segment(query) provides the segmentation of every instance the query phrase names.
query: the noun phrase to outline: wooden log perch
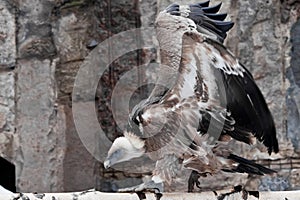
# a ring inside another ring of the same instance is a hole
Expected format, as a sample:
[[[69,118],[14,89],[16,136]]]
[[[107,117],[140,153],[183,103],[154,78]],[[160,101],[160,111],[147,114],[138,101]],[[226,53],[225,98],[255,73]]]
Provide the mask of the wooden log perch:
[[[64,200],[100,200],[139,200],[138,194],[132,193],[108,193],[100,192],[93,190],[86,190],[88,191],[65,193],[22,193],[0,194],[0,199],[3,200]],[[200,200],[219,200],[217,196],[212,192],[203,192],[201,193],[164,193],[160,200],[183,200],[187,199],[191,200],[195,199]],[[275,192],[260,192],[259,195],[260,195],[259,200],[294,200],[299,199],[300,191],[277,191]],[[243,193],[239,192],[224,197],[223,200],[240,200],[244,199]],[[155,195],[150,193],[146,193],[146,200],[156,200]],[[257,200],[255,196],[248,195],[247,200]],[[223,192],[218,192],[219,196]]]

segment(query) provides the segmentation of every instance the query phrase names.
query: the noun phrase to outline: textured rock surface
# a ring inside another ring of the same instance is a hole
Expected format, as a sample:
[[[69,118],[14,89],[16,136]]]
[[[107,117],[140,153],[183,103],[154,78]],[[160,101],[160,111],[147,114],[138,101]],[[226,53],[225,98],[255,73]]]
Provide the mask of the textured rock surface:
[[[288,122],[288,137],[291,141],[296,151],[299,152],[300,150],[300,125],[299,120],[300,122],[300,116],[299,112],[300,108],[300,56],[300,19],[292,26],[291,35],[292,48],[291,51],[291,64],[287,71],[287,76],[291,84],[287,91],[287,96]]]
[[[86,30],[88,26],[88,22],[84,21],[83,17],[78,16],[74,13],[70,13],[62,16],[53,26],[54,39],[60,58],[60,62],[64,63],[77,60],[78,61],[83,59],[86,55],[86,49],[84,43],[84,35],[86,34]]]
[[[13,68],[15,67],[16,51],[16,39],[15,41],[16,35],[15,13],[16,11],[15,6],[13,2],[7,1],[0,1],[0,17],[1,15],[0,22],[0,69],[6,69]]]
[[[61,184],[63,187],[60,191],[71,191],[82,190],[94,187],[95,183],[93,171],[95,160],[86,149],[79,138],[74,123],[71,108],[71,95],[75,78],[82,61],[88,52],[86,45],[89,35],[88,30],[93,24],[91,17],[93,14],[93,10],[91,1],[60,1],[52,11],[52,15],[53,19],[52,24],[53,41],[57,50],[57,55],[59,61],[55,71],[57,99],[56,100],[64,117],[62,124],[64,125],[64,129],[62,133],[65,138],[65,145],[62,151],[64,153],[63,162],[63,168],[61,172],[62,177]]]
[[[16,30],[17,30],[15,18],[16,8],[14,2],[8,1],[0,1],[0,68],[0,156],[4,158],[8,161],[13,163],[15,160],[15,148],[18,143],[15,133],[16,124],[15,121],[16,116],[15,103],[16,95],[15,88],[15,72],[14,70],[16,66]],[[14,180],[7,181],[2,178],[2,182],[9,182],[13,183]],[[2,169],[6,168],[2,165]]]
[[[28,60],[20,60],[18,64],[17,101],[17,110],[18,114],[17,119],[17,132],[20,144],[16,161],[17,165],[17,189],[24,191],[56,191],[57,179],[61,179],[62,177],[53,176],[56,172],[61,170],[62,166],[61,159],[58,158],[62,156],[57,150],[57,142],[61,139],[57,132],[53,131],[56,121],[56,111],[54,106],[55,102],[54,79],[55,63],[51,63],[50,60],[45,60],[41,61],[34,59]]]
[[[62,172],[62,158],[65,153],[61,151],[64,134],[57,130],[61,130],[56,125],[58,118],[56,110],[56,94],[55,71],[57,60],[53,59],[56,52],[52,39],[52,33],[49,15],[54,5],[49,1],[38,1],[28,0],[17,3],[19,12],[17,14],[18,32],[17,39],[18,58],[16,69],[16,114],[16,134],[18,138],[18,144],[15,157],[17,184],[17,190],[24,191],[55,191],[62,190],[61,186],[62,178],[59,172]]]
[[[144,28],[152,26],[158,11],[175,1],[171,0],[150,1],[146,0],[137,1],[97,0],[67,0],[0,0],[0,155],[8,159],[16,165],[17,187],[19,191],[45,192],[82,190],[93,187],[106,191],[140,183],[143,174],[111,169],[104,170],[101,162],[97,161],[87,150],[78,137],[72,114],[72,91],[77,72],[87,55],[95,46],[115,34],[138,27]],[[250,189],[274,190],[299,189],[299,179],[300,125],[300,67],[299,56],[300,36],[300,5],[298,1],[231,0],[223,2],[222,10],[229,14],[227,19],[235,22],[235,26],[230,32],[225,44],[253,74],[266,99],[275,119],[281,150],[280,154],[275,156],[273,161],[264,160],[269,155],[256,153],[255,148],[241,146],[237,151],[248,158],[257,159],[262,163],[279,171],[277,177],[267,177],[261,178],[221,174],[217,176],[204,178],[200,181],[204,190],[217,189],[239,183],[243,183]],[[131,51],[114,60],[110,66],[97,66],[105,69],[96,94],[96,104],[99,123],[106,134],[99,137],[111,140],[120,135],[122,126],[117,127],[112,111],[120,101],[122,107],[127,106],[123,96],[133,89],[131,85],[114,93],[114,88],[121,80],[137,80],[140,85],[155,79],[157,57],[155,48],[144,48],[137,51]],[[151,34],[137,31],[136,38],[120,41],[124,44],[122,48],[129,49],[151,40]],[[147,95],[152,86],[145,86],[136,90],[130,101],[130,107]],[[132,167],[131,171],[149,171],[150,163],[143,162],[144,166],[127,163],[124,168]],[[108,60],[114,56],[112,46],[107,45],[107,51],[99,52],[101,58]],[[186,184],[180,181],[168,187],[169,190],[186,190]],[[141,67],[131,70],[136,66],[145,64],[153,64],[152,68],[142,71]],[[124,118],[126,113],[117,113],[117,118]],[[187,1],[179,0],[179,3],[195,3],[191,0]],[[97,70],[86,74],[89,82],[90,73],[95,74]],[[220,0],[212,0],[211,5],[217,4]],[[94,95],[84,98],[94,101]],[[124,77],[129,72],[133,73],[132,77]],[[118,101],[111,101],[112,94]],[[91,130],[96,126],[90,125]]]
[[[1,87],[0,94],[0,131],[10,132],[14,132],[15,122],[15,79],[14,75],[15,75],[13,71],[9,71],[11,72],[4,72],[0,73],[0,89]]]

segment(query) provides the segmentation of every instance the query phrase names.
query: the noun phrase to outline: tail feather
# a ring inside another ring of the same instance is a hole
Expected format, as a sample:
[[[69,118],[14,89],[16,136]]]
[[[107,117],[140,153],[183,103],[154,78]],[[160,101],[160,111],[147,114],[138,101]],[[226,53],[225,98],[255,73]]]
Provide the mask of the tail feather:
[[[237,167],[231,171],[233,172],[246,173],[259,175],[270,174],[276,173],[277,172],[273,170],[265,167],[254,162],[238,156],[233,154],[231,154],[227,157],[230,159],[238,163],[239,163]]]

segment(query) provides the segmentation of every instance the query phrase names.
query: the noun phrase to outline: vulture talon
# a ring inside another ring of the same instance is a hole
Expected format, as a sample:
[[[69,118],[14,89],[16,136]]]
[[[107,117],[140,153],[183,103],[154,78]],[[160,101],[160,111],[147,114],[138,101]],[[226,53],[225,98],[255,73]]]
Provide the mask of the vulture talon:
[[[222,194],[217,197],[217,200],[223,200],[227,199],[226,197],[236,193],[240,193],[241,191],[242,195],[242,199],[244,200],[247,200],[249,195],[251,195],[257,198],[258,200],[259,198],[259,192],[257,191],[247,191],[243,186],[239,185],[237,186],[235,186],[231,192],[226,193]]]
[[[188,182],[188,192],[193,192],[194,190],[194,188],[195,184],[197,188],[201,189],[200,185],[200,181],[198,179],[200,178],[200,174],[196,171],[193,170],[190,175]]]

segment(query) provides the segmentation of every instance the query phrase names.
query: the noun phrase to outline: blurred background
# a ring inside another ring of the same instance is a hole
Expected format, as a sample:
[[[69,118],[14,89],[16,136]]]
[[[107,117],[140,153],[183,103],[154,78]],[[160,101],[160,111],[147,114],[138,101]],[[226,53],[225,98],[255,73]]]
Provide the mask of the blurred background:
[[[159,11],[175,1],[170,0],[0,0],[0,173],[0,185],[13,191],[26,192],[50,192],[77,191],[93,188],[103,191],[108,191],[141,183],[143,176],[150,173],[135,173],[112,169],[104,170],[103,164],[89,153],[79,138],[74,124],[72,112],[72,93],[74,81],[78,70],[87,56],[96,46],[109,37],[127,30],[152,26]],[[233,21],[235,25],[228,35],[225,44],[252,73],[264,95],[275,120],[280,148],[280,153],[270,157],[266,154],[258,152],[255,148],[237,144],[239,154],[278,171],[278,175],[261,177],[221,173],[213,177],[202,178],[200,182],[203,190],[213,190],[225,188],[242,183],[249,189],[272,190],[293,190],[300,189],[300,21],[300,0],[224,0],[221,12],[229,13],[227,19]],[[95,104],[99,123],[110,142],[122,134],[122,130],[117,126],[112,113],[111,97],[115,86],[122,75],[136,67],[136,75],[141,85],[131,97],[130,107],[146,97],[154,84],[146,84],[156,72],[155,67],[140,71],[138,66],[159,62],[156,48],[142,48],[123,55],[111,63],[105,70],[99,82],[95,98],[89,100]],[[187,185],[184,180],[188,175],[182,173],[182,179],[167,187],[167,191],[187,191]],[[124,40],[124,45],[144,42],[150,38],[139,32],[133,40]],[[112,57],[109,44],[106,52],[101,52],[101,57]],[[115,95],[121,99],[127,92],[126,88]],[[185,4],[199,1],[176,1]],[[140,163],[140,167],[148,168],[147,163]],[[221,1],[211,0],[211,6]]]

